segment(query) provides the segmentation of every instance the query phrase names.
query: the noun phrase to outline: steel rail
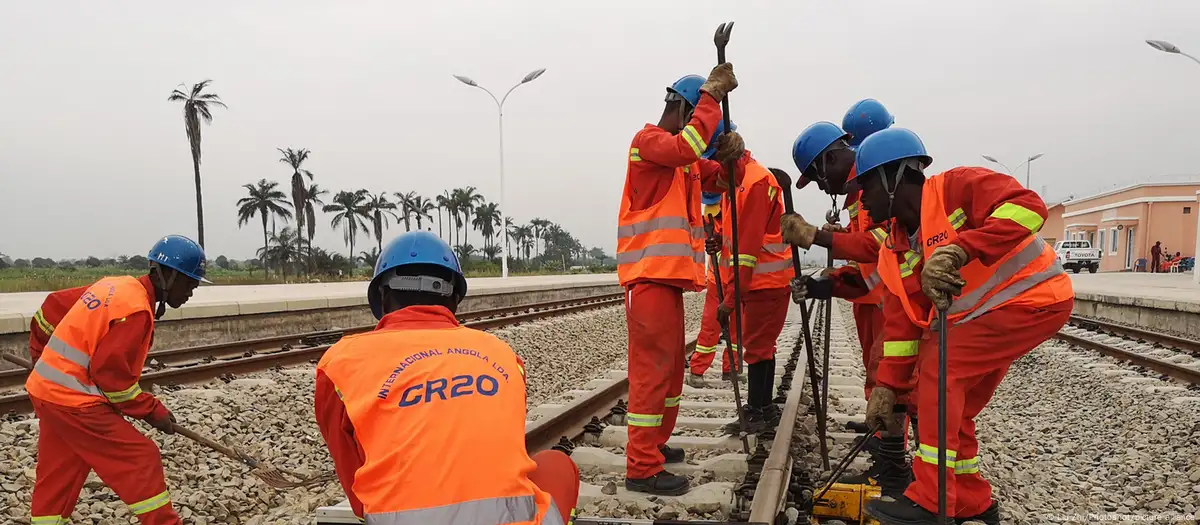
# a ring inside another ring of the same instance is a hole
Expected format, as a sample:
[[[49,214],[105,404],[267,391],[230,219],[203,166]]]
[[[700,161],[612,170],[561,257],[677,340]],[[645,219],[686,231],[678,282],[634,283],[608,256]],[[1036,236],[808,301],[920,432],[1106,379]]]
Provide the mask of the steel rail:
[[[1100,331],[1121,337],[1132,338],[1173,347],[1200,357],[1200,341],[1158,332],[1155,332],[1140,328],[1121,325],[1101,320],[1072,315],[1069,321],[1071,325],[1095,331]]]
[[[1055,337],[1071,344],[1093,350],[1117,359],[1130,362],[1135,365],[1145,367],[1174,378],[1196,385],[1200,385],[1200,370],[1189,368],[1151,356],[1143,355],[1136,352],[1122,349],[1107,344],[1073,335],[1060,331]]]

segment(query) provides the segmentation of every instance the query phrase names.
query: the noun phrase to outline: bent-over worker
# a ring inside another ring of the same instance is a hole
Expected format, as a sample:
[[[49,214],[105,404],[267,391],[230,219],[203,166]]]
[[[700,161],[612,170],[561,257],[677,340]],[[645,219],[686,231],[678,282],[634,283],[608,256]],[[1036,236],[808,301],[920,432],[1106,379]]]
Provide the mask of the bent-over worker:
[[[714,276],[712,264],[706,262],[707,289],[701,319],[701,324],[694,351],[691,355],[689,365],[690,372],[686,381],[688,385],[697,388],[710,388],[703,376],[712,364],[724,330],[717,318],[717,309],[719,305],[717,287],[720,280]],[[712,227],[716,237],[720,238],[722,217],[721,212],[722,194],[702,192],[703,215]],[[730,364],[733,360],[726,352],[722,361],[722,381],[729,381],[731,376]],[[710,144],[710,150],[716,144]]]
[[[57,323],[52,309],[41,310],[50,335],[25,385],[39,421],[37,476],[31,505],[31,525],[67,524],[91,469],[128,505],[131,513],[145,525],[172,525],[182,523],[171,504],[158,447],[121,416],[142,419],[161,432],[174,433],[174,417],[160,401],[140,388],[139,381],[153,338],[154,322],[165,313],[166,305],[176,309],[186,303],[200,282],[205,282],[205,254],[198,244],[182,236],[170,235],[157,242],[149,252],[150,271],[141,277],[104,277],[86,289]],[[66,290],[54,300],[70,295]]]
[[[379,322],[375,330],[341,339],[322,356],[316,371],[315,415],[334,462],[335,470],[355,515],[369,524],[567,524],[574,512],[579,492],[579,469],[566,454],[552,449],[529,456],[525,444],[526,382],[524,364],[510,346],[491,334],[459,325],[455,313],[468,288],[457,258],[446,242],[429,232],[413,231],[391,240],[381,253],[367,291],[369,306]]]

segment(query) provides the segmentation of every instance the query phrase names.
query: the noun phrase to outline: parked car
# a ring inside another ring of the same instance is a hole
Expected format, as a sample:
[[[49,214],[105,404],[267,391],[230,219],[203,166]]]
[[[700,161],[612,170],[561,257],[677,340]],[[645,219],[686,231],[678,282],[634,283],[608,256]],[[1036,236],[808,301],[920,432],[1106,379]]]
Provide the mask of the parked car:
[[[1078,273],[1085,269],[1092,273],[1097,273],[1100,261],[1100,251],[1092,247],[1089,240],[1066,240],[1055,243],[1055,252],[1059,262],[1065,269]]]

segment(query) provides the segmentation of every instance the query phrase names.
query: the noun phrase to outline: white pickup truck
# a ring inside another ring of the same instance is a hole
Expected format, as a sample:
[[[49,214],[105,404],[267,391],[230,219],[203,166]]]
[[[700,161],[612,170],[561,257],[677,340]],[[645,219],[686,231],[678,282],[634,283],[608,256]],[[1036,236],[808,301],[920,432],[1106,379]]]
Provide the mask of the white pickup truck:
[[[1078,273],[1086,268],[1091,273],[1097,273],[1100,261],[1100,251],[1092,247],[1090,241],[1084,240],[1066,240],[1055,243],[1055,252],[1059,262],[1065,269]]]

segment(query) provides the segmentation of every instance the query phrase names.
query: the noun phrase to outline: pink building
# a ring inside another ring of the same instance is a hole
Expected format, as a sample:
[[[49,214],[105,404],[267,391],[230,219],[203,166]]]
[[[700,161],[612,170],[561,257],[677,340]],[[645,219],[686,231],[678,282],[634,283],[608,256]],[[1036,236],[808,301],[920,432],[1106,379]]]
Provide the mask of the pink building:
[[[1048,241],[1079,239],[1090,240],[1093,246],[1101,250],[1102,256],[1100,271],[1131,271],[1138,267],[1139,259],[1150,260],[1150,249],[1157,242],[1161,242],[1165,254],[1179,252],[1185,257],[1196,255],[1198,217],[1200,213],[1200,181],[1185,182],[1144,183],[1051,205],[1049,217],[1040,234]]]

